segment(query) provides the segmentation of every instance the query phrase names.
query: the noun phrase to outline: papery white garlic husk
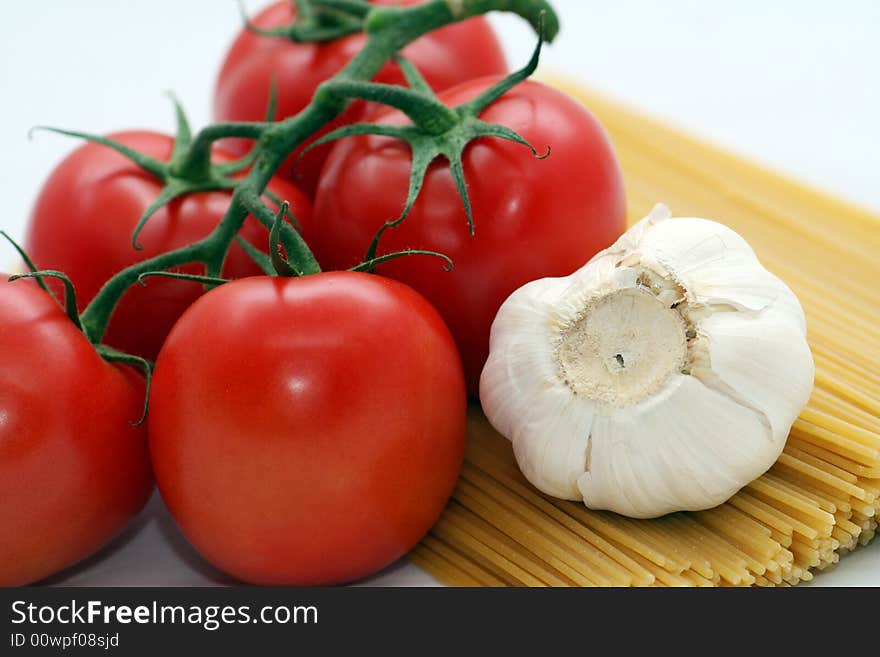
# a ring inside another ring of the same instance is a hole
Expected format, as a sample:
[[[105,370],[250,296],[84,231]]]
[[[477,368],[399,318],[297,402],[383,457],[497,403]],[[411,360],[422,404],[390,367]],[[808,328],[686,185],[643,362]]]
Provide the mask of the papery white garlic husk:
[[[671,218],[667,207],[660,205],[570,277],[535,280],[514,292],[501,307],[492,326],[490,354],[481,376],[480,397],[487,418],[512,444],[520,468],[531,483],[549,495],[638,518],[655,517],[673,511],[706,509],[720,504],[767,470],[781,454],[791,426],[812,393],[814,370],[803,310],[790,288],[763,267],[744,238],[722,224],[702,218]]]

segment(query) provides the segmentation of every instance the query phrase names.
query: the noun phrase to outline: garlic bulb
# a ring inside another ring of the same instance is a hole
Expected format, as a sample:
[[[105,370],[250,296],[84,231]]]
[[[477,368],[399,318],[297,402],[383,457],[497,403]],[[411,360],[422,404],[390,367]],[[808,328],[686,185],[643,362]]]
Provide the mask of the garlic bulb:
[[[611,510],[635,518],[653,517],[674,511],[704,509],[720,504],[768,469],[780,455],[792,424],[812,393],[814,370],[802,308],[789,287],[762,267],[746,240],[724,225],[702,218],[670,218],[669,209],[660,205],[570,277],[535,280],[514,292],[501,307],[492,326],[490,355],[481,376],[480,395],[485,413],[496,429],[511,440],[519,466],[531,483],[551,496],[582,501],[590,508]]]

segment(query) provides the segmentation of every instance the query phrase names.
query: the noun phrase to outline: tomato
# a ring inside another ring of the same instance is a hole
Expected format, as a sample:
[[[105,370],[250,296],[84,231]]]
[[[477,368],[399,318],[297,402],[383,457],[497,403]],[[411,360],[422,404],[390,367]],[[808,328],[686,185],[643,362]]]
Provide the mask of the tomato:
[[[7,282],[7,275],[0,275],[0,529],[0,586],[22,585],[40,580],[89,556],[124,528],[145,503],[153,486],[145,426],[131,426],[141,416],[145,392],[143,380],[129,369],[107,365],[49,295],[29,281]]]
[[[462,161],[474,212],[475,236],[469,236],[466,214],[445,159],[430,166],[421,195],[400,227],[386,231],[380,243],[380,253],[409,248],[431,249],[452,257],[455,267],[451,273],[438,272],[435,262],[419,258],[405,258],[379,266],[378,272],[411,285],[435,305],[449,326],[461,351],[470,393],[477,394],[480,373],[488,354],[489,330],[497,310],[509,294],[527,282],[541,277],[569,275],[598,251],[612,243],[625,227],[625,200],[620,170],[605,131],[582,105],[557,90],[529,80],[510,91],[480,114],[483,120],[512,128],[539,150],[551,146],[551,156],[539,161],[523,146],[498,139],[481,139],[467,146]],[[361,261],[376,231],[389,219],[399,215],[407,195],[411,155],[407,144],[388,138],[368,136],[340,140],[326,161],[315,203],[315,214],[305,236],[324,269],[346,268]],[[469,100],[497,80],[483,77],[442,93],[442,101],[453,106]],[[404,116],[395,111],[378,116],[377,123],[404,124]]]
[[[463,458],[467,399],[461,366],[452,338],[438,314],[423,298],[401,283],[366,274],[333,271],[295,279],[261,277],[235,281],[210,291],[192,306],[173,329],[158,359],[151,398],[150,444],[158,485],[166,504],[186,536],[207,560],[241,580],[262,584],[318,585],[344,582],[363,577],[394,561],[419,541],[437,519],[453,489]]]
[[[255,35],[245,29],[239,34],[228,53],[217,80],[214,101],[214,115],[217,120],[264,120],[271,81],[275,76],[278,92],[277,118],[287,118],[298,113],[309,103],[318,85],[335,74],[362,49],[366,41],[365,34],[356,34],[325,43],[295,43],[285,38]],[[405,48],[402,53],[416,66],[435,89],[441,90],[478,76],[506,73],[507,68],[502,49],[488,22],[482,16],[440,29],[422,37]],[[305,156],[296,166],[296,178],[310,196],[314,193],[319,173],[329,147],[319,147]],[[269,6],[252,19],[262,29],[289,25],[295,18],[295,8],[290,0],[282,0]],[[365,103],[355,103],[324,131],[362,119],[369,112]],[[404,78],[398,67],[390,62],[375,77],[378,82],[404,84]],[[418,0],[380,0],[373,3],[380,5],[402,4],[407,5],[418,4]],[[236,141],[227,146],[242,154],[250,146],[248,141]],[[296,154],[288,159],[282,172],[292,173]]]
[[[108,279],[125,267],[204,238],[214,229],[228,209],[231,192],[226,190],[191,194],[171,202],[152,216],[138,238],[144,250],[134,251],[130,240],[138,220],[163,189],[160,181],[108,147],[87,142],[62,161],[46,181],[37,198],[30,218],[25,249],[40,268],[62,270],[73,280],[82,310]],[[112,318],[104,342],[120,350],[154,360],[172,324],[203,291],[201,284],[176,280],[152,278],[144,288],[135,286],[124,295]],[[132,132],[110,135],[114,139],[165,162],[173,148],[173,138],[155,132]],[[305,222],[309,220],[312,205],[295,186],[281,179],[273,179],[268,188],[291,203],[291,211]],[[263,274],[237,243],[232,246],[222,274],[232,278]],[[248,218],[240,234],[255,246],[268,250],[268,231],[252,217]],[[190,273],[205,273],[201,264],[178,269]],[[229,161],[233,156],[218,151],[215,161]]]

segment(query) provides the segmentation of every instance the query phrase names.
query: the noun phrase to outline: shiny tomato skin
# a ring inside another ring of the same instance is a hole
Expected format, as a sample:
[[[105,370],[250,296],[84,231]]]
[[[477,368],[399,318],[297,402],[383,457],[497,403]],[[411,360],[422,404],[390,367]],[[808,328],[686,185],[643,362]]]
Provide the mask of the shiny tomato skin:
[[[114,151],[102,145],[85,143],[60,163],[43,185],[31,214],[26,240],[26,250],[40,268],[61,270],[71,278],[77,290],[79,307],[83,309],[108,279],[127,266],[204,238],[216,227],[229,206],[231,191],[200,192],[180,198],[154,213],[138,238],[144,249],[136,252],[131,245],[131,235],[141,215],[160,193],[163,183]],[[153,277],[145,287],[134,286],[126,293],[114,314],[103,342],[123,351],[154,360],[172,324],[202,292],[201,284]],[[130,131],[109,135],[120,142],[165,162],[171,155],[174,140],[167,135],[144,131]],[[273,179],[268,188],[291,203],[292,212],[305,223],[311,218],[311,204],[295,186],[283,179]],[[222,275],[233,278],[263,274],[237,243],[232,245]],[[255,246],[268,252],[268,231],[252,217],[247,218],[240,234]],[[203,266],[191,265],[178,270],[203,275]],[[217,151],[215,162],[229,161],[233,156]]]
[[[490,326],[499,307],[509,294],[527,282],[543,277],[569,275],[598,251],[610,245],[624,229],[625,203],[621,173],[613,149],[602,127],[584,107],[560,91],[529,80],[510,91],[482,113],[481,119],[513,128],[540,151],[552,147],[547,159],[537,160],[524,146],[497,139],[481,139],[465,148],[463,164],[473,209],[475,235],[469,236],[466,215],[445,159],[434,162],[429,170],[419,199],[400,227],[384,232],[379,253],[415,248],[435,250],[452,257],[455,267],[450,274],[438,270],[435,262],[425,258],[404,258],[380,266],[377,272],[410,285],[435,305],[449,326],[461,351],[470,393],[476,396],[480,373],[488,354]],[[407,194],[411,155],[407,145],[385,137],[354,137],[339,142],[329,156],[319,185],[313,220],[305,235],[324,269],[344,269],[361,260],[377,229],[387,220],[399,215]],[[482,78],[451,89],[440,96],[447,104],[458,105],[488,87],[495,78]],[[375,121],[399,124],[405,121],[401,114],[394,112],[380,115]]]
[[[333,271],[297,279],[249,278],[226,284],[207,293],[186,312],[170,334],[157,363],[151,398],[150,445],[158,485],[166,504],[189,540],[210,563],[248,583],[284,585],[319,585],[346,582],[369,575],[398,558],[415,545],[437,519],[451,493],[464,456],[466,397],[461,365],[450,333],[435,310],[418,294],[398,282],[365,274]]]
[[[362,33],[323,43],[294,43],[288,39],[256,35],[244,29],[240,32],[227,55],[217,80],[214,101],[214,115],[217,120],[262,120],[265,115],[271,80],[275,76],[278,92],[277,119],[294,116],[309,103],[318,85],[335,74],[363,48],[366,38]],[[478,17],[440,29],[422,37],[405,48],[402,52],[420,71],[435,90],[442,90],[475,77],[507,73],[507,66],[500,44],[486,18]],[[310,197],[314,195],[321,167],[330,147],[322,146],[310,152],[294,167],[296,153],[287,160],[281,173],[293,176]],[[256,26],[267,28],[289,25],[295,18],[295,9],[289,0],[281,0],[268,6],[251,20]],[[371,111],[365,103],[356,102],[324,131],[363,119]],[[404,84],[404,78],[398,66],[388,63],[374,79],[382,83]],[[248,146],[248,141],[231,140],[224,146],[242,154]],[[383,5],[398,4],[407,5],[418,4],[420,0],[377,0],[372,4]]]
[[[23,585],[38,581],[89,556],[120,532],[145,504],[153,485],[145,426],[131,426],[141,416],[145,392],[143,379],[127,368],[118,368],[105,363],[50,296],[29,281],[7,282],[7,275],[0,275],[0,529],[0,586]]]

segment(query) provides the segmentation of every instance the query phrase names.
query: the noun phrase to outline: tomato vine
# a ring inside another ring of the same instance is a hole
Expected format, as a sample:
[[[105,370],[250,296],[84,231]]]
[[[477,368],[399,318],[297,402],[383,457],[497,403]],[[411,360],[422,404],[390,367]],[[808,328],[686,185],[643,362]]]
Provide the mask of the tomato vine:
[[[377,85],[369,82],[386,62],[397,55],[402,48],[422,35],[450,24],[493,11],[511,12],[525,18],[548,42],[556,36],[559,26],[557,18],[547,0],[433,0],[411,7],[373,7],[363,0],[304,0],[296,4],[306,7],[301,26],[308,25],[311,31],[300,30],[299,38],[336,38],[315,22],[316,11],[328,10],[345,19],[342,23],[346,30],[356,27],[367,35],[366,45],[339,73],[319,86],[310,104],[298,114],[280,122],[218,124],[206,127],[194,137],[189,138],[188,127],[179,115],[179,148],[169,165],[162,164],[162,175],[167,176],[165,203],[175,190],[170,181],[177,178],[183,185],[206,184],[229,184],[234,190],[229,209],[215,230],[202,240],[143,261],[124,269],[105,284],[80,316],[83,331],[93,344],[100,344],[116,304],[130,286],[137,283],[143,274],[194,263],[204,264],[207,277],[218,279],[228,250],[249,212],[270,229],[275,224],[276,216],[260,198],[271,177],[291,152],[344,110],[353,98],[363,96],[362,91]],[[216,178],[209,161],[210,144],[225,137],[245,137],[255,140],[251,169],[246,177],[235,181]],[[285,222],[281,231],[281,241],[294,274],[302,275],[318,271],[317,263],[299,233]]]

